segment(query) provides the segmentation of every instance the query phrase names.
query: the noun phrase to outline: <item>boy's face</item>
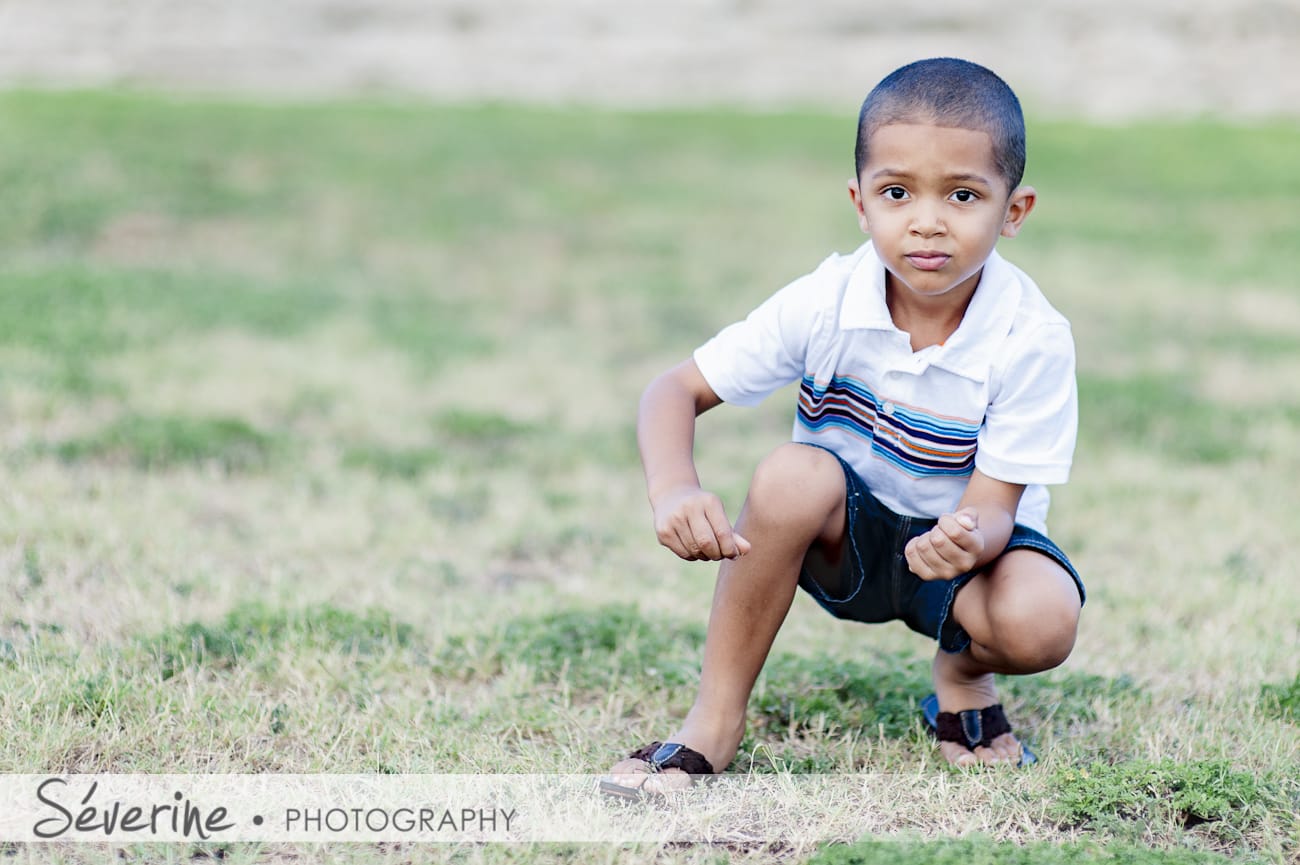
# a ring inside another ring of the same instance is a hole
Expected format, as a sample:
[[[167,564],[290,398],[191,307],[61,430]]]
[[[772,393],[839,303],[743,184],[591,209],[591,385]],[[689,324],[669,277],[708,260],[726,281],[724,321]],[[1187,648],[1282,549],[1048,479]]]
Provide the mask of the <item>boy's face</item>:
[[[887,270],[887,285],[893,298],[938,299],[949,297],[963,304],[978,283],[981,269],[1000,236],[1014,237],[1036,201],[1034,189],[1022,186],[1012,192],[994,164],[992,140],[986,132],[921,123],[899,123],[882,126],[870,136],[867,161],[860,176],[848,184],[862,230],[869,234]]]

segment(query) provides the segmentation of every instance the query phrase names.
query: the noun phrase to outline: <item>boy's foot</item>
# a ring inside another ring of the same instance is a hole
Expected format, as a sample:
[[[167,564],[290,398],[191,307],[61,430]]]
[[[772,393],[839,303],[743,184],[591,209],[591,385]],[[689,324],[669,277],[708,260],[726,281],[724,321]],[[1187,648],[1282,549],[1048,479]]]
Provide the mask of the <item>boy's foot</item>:
[[[690,787],[701,777],[715,775],[713,766],[702,754],[679,743],[652,742],[613,767],[609,777],[600,782],[601,791],[609,795],[635,799],[653,795],[661,795]]]
[[[936,695],[930,694],[922,700],[920,706],[923,719],[931,733],[940,743],[957,744],[965,748],[977,751],[983,746],[988,745],[1001,734],[1012,732],[1000,703],[981,709],[969,709],[958,713],[940,712]],[[1026,766],[1037,762],[1037,756],[1021,741],[1018,766]]]
[[[634,798],[644,795],[659,795],[689,788],[702,776],[715,774],[724,770],[730,762],[743,733],[743,726],[732,735],[718,738],[699,735],[699,728],[692,728],[695,734],[685,734],[685,730],[680,731],[664,744],[655,742],[640,749],[611,767],[608,778],[601,782],[601,790],[606,793]],[[697,744],[698,749],[692,747],[685,742]]]
[[[968,653],[950,654],[940,650],[936,654],[932,670],[939,710],[943,712],[959,713],[972,709],[981,710],[999,703],[992,673],[972,673]],[[1022,745],[1010,730],[991,738],[987,746],[976,746],[973,750],[961,742],[939,741],[941,752],[949,763],[959,766],[1008,763],[1015,765],[1022,763]]]

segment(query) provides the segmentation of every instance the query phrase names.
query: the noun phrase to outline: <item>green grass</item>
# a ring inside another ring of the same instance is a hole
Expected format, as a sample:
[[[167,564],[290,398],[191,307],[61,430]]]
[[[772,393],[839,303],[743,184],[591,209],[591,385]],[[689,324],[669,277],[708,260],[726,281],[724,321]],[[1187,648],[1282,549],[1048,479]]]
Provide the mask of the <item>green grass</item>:
[[[382,477],[406,480],[416,479],[444,461],[443,452],[433,447],[391,448],[371,444],[346,448],[343,459],[344,466],[367,469]]]
[[[1297,674],[1294,680],[1290,682],[1274,683],[1266,683],[1261,687],[1260,698],[1260,705],[1268,713],[1296,723],[1300,723],[1300,674]]]
[[[1052,815],[1066,824],[1077,825],[1103,824],[1117,819],[1144,822],[1178,822],[1186,826],[1213,824],[1215,829],[1238,834],[1262,818],[1271,800],[1284,810],[1288,804],[1274,786],[1262,783],[1248,773],[1237,771],[1223,761],[1198,761],[1187,763],[1163,761],[1130,761],[1118,764],[1094,763],[1084,767],[1058,769],[1054,779],[1058,792]]]
[[[834,660],[823,655],[811,657],[781,654],[770,658],[753,700],[752,722],[759,732],[770,734],[812,728],[834,732],[854,729],[877,730],[884,736],[900,737],[915,726],[919,698],[930,691],[928,665],[924,660],[906,655],[884,654],[865,660]]]
[[[524,664],[536,681],[550,681],[562,675],[575,688],[596,692],[625,681],[640,688],[680,687],[697,679],[698,655],[703,643],[703,630],[697,625],[675,625],[662,619],[648,620],[633,607],[620,605],[586,609],[570,609],[537,617],[524,617],[506,621],[493,634],[479,634],[473,639],[451,638],[445,645],[438,660],[438,671],[445,676],[471,675],[489,679],[498,677],[507,664]]]
[[[851,160],[851,116],[338,103],[256,105],[135,93],[0,93],[0,411],[5,436],[0,469],[0,766],[4,771],[509,773],[600,772],[626,750],[668,734],[689,707],[698,675],[713,569],[679,562],[654,544],[635,447],[635,408],[643,384],[786,282],[861,240],[843,192]],[[1295,659],[1300,654],[1293,517],[1300,410],[1300,296],[1296,295],[1300,129],[1289,123],[1239,127],[1210,121],[1106,127],[1056,121],[1031,127],[1028,177],[1041,199],[1020,237],[1001,246],[1072,320],[1079,354],[1081,434],[1072,483],[1053,492],[1052,530],[1082,571],[1090,594],[1077,647],[1063,669],[1002,683],[1002,700],[1043,763],[1024,773],[944,770],[914,708],[927,691],[930,644],[899,626],[851,627],[798,597],[755,689],[736,771],[769,776],[852,773],[870,780],[857,799],[805,816],[828,837],[717,846],[396,848],[328,846],[310,852],[330,861],[995,862],[1293,862],[1300,849],[1300,756]],[[700,474],[736,515],[754,464],[788,435],[793,399],[783,393],[753,412],[721,408],[698,424]],[[150,860],[266,861],[303,855],[241,844],[212,851],[142,845],[129,851]],[[90,862],[95,852],[23,850],[27,858]]]
[[[224,471],[235,471],[260,467],[270,460],[278,448],[274,435],[258,430],[240,418],[217,418],[157,417],[130,415],[116,420],[87,436],[61,441],[52,450],[62,459],[69,462],[92,460],[123,460],[142,470],[165,469],[181,465],[216,465]]]
[[[394,621],[389,613],[371,610],[361,615],[328,605],[319,605],[300,611],[287,611],[250,603],[232,609],[219,623],[190,622],[170,629],[145,641],[147,650],[159,658],[161,679],[170,679],[187,666],[199,666],[216,670],[230,668],[245,660],[284,646],[320,648],[355,656],[365,656],[390,647],[405,647],[415,638],[411,625]]]

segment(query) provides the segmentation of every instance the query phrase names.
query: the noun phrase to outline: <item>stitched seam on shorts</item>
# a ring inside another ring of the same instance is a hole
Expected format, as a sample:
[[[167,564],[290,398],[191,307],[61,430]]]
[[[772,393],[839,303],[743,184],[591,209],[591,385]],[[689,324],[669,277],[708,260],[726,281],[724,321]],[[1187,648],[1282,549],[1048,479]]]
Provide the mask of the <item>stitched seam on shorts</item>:
[[[956,654],[965,650],[971,644],[971,639],[968,633],[955,622],[954,626],[960,631],[960,636],[956,645],[952,647],[945,646],[943,642],[943,635],[944,627],[951,619],[956,592],[976,575],[972,572],[957,577],[950,581],[934,637],[940,648],[949,654]]]
[[[854,566],[851,570],[856,581],[856,585],[849,595],[839,600],[827,598],[831,603],[846,604],[854,599],[859,594],[866,582],[866,578],[863,572],[862,561],[857,543],[856,532],[857,509],[855,500],[860,497],[860,491],[851,483],[846,475],[845,481],[846,487],[850,488],[846,500],[846,507],[850,507],[849,517],[846,521],[845,531],[849,534],[849,545],[852,551],[852,559]],[[841,560],[841,572],[843,572],[843,564]],[[825,596],[819,585],[819,590]],[[811,582],[816,583],[815,579]]]
[[[839,463],[844,476],[846,491],[845,505],[847,510],[845,530],[852,554],[851,559],[853,565],[850,569],[852,577],[856,580],[856,585],[846,597],[834,599],[807,569],[801,568],[801,576],[806,574],[805,588],[819,601],[838,606],[847,604],[856,598],[866,583],[866,578],[859,549],[855,530],[858,517],[857,499],[861,497],[861,491],[849,476],[852,469],[845,460],[832,450],[814,443],[798,442],[824,451],[834,457]],[[841,552],[841,575],[844,570],[843,556],[849,551]]]
[[[909,516],[903,516],[893,545],[898,552],[894,553],[894,564],[891,575],[891,596],[892,610],[895,616],[902,616],[901,593],[904,574],[910,573],[910,568],[907,563],[904,550],[910,534],[913,518]]]

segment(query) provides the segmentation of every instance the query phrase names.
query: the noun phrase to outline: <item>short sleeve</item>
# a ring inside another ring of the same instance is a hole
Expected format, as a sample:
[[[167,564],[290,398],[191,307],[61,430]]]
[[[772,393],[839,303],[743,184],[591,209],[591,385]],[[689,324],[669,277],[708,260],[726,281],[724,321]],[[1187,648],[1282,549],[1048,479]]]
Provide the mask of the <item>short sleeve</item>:
[[[978,440],[976,467],[991,478],[1014,484],[1057,484],[1067,482],[1077,435],[1078,412],[1074,344],[1068,322],[1041,324],[1022,340],[1013,339],[1004,367],[995,373],[994,388]]]
[[[780,388],[802,377],[809,339],[821,316],[820,307],[812,295],[818,294],[811,274],[786,286],[754,310],[748,317],[725,328],[694,352],[693,357],[704,378],[723,402],[747,406],[755,405]]]

